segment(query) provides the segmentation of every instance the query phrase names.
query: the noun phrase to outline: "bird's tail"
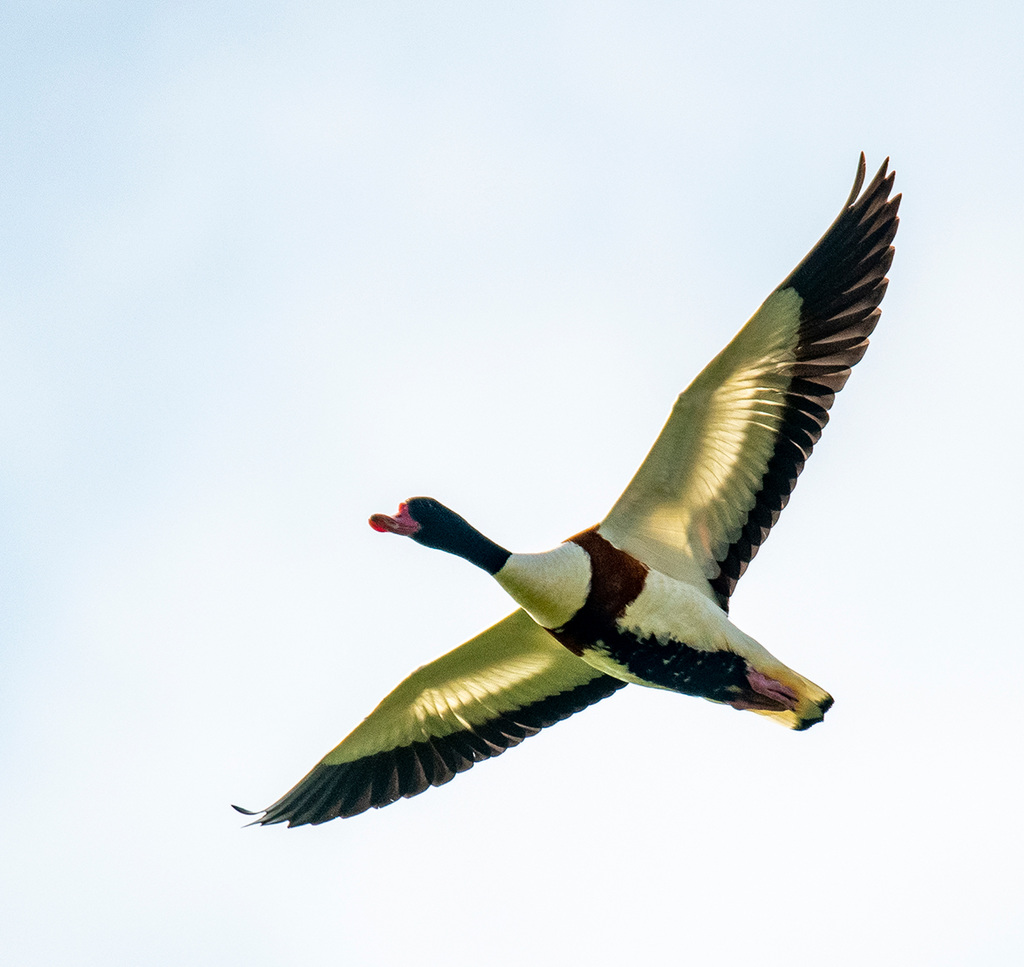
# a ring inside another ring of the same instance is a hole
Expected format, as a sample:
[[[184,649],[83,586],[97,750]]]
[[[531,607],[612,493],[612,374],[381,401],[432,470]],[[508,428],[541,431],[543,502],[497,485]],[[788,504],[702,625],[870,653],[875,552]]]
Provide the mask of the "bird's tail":
[[[833,698],[820,687],[779,662],[766,674],[758,670],[749,672],[748,679],[752,689],[761,694],[774,699],[774,707],[752,708],[756,713],[767,716],[787,727],[798,731],[807,729],[821,721],[833,702]]]

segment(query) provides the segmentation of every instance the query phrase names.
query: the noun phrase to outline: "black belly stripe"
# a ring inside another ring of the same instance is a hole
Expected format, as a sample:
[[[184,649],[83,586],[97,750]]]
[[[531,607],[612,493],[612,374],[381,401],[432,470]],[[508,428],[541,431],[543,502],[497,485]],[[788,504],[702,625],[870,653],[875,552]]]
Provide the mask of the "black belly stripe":
[[[772,698],[754,691],[748,679],[750,666],[744,658],[728,650],[705,651],[675,640],[661,641],[654,635],[644,637],[616,626],[615,633],[597,643],[598,649],[643,681],[684,694],[724,703],[740,708],[785,712],[786,706]]]
[[[747,662],[730,651],[704,651],[676,641],[662,642],[653,636],[642,637],[617,629],[617,633],[604,642],[602,650],[613,660],[626,667],[630,673],[647,682],[688,695],[719,701],[733,700],[750,690],[747,680]]]

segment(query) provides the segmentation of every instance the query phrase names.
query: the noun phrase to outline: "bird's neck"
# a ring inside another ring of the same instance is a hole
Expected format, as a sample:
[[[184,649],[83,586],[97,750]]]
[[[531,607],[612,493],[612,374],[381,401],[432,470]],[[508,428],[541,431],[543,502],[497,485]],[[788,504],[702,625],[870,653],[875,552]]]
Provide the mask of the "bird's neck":
[[[463,521],[459,527],[446,534],[443,542],[428,545],[463,558],[493,575],[502,569],[512,554]]]

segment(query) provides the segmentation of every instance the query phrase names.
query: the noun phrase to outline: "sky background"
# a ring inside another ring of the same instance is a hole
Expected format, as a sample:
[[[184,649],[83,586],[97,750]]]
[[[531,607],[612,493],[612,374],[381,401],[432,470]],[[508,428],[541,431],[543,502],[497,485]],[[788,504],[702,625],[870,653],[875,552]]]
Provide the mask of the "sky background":
[[[472,965],[673,963],[1015,965],[1024,961],[1024,837],[1021,826],[1022,650],[1018,527],[1007,511],[1021,501],[1021,273],[1024,260],[1024,7],[1019,3],[351,3],[9,3],[0,17],[0,453],[0,954],[11,965]],[[499,588],[466,562],[370,531],[365,518],[417,493],[438,496],[505,547],[540,551],[602,518],[636,469],[680,392],[823,233],[847,196],[861,149],[872,173],[888,154],[906,199],[882,320],[779,524],[736,590],[733,620],[837,699],[824,724],[802,735],[717,705],[634,687],[416,799],[324,827],[246,829],[229,803],[263,807],[287,790],[408,672],[490,625],[511,609]]]

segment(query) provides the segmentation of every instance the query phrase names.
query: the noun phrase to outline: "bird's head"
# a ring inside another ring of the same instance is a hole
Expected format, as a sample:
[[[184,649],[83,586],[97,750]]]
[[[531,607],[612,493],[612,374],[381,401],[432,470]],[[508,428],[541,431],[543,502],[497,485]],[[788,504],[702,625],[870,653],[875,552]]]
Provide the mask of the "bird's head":
[[[410,537],[417,543],[463,557],[493,574],[500,570],[511,554],[481,534],[460,516],[435,499],[427,497],[413,497],[402,503],[394,516],[375,514],[369,518],[369,525],[376,531]]]

